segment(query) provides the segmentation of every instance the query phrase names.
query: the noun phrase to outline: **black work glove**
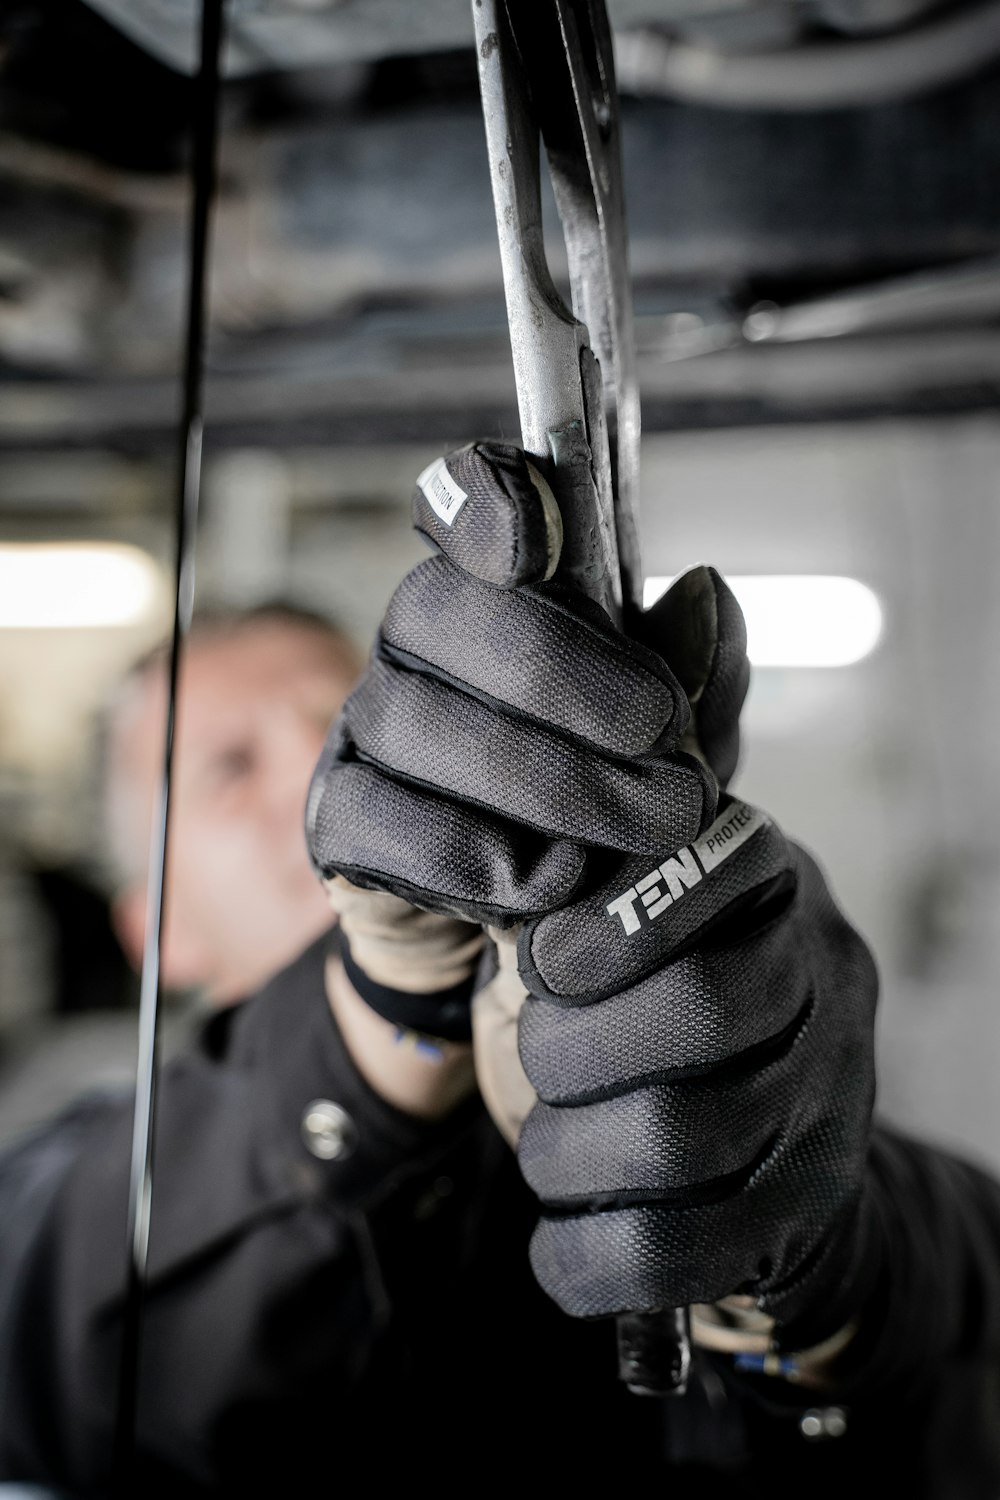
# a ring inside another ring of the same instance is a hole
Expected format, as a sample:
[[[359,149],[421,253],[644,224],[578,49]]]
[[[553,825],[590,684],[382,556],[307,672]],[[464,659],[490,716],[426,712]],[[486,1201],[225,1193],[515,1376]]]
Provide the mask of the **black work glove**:
[[[505,928],[520,925],[517,967],[530,996],[520,1019],[520,1057],[540,1100],[526,1119],[519,1147],[520,1166],[543,1206],[531,1253],[538,1280],[565,1310],[580,1317],[649,1310],[748,1292],[801,1343],[825,1336],[850,1315],[865,1243],[860,1211],[873,1092],[872,1033],[876,978],[868,950],[834,905],[818,869],[765,815],[718,792],[736,761],[736,720],[747,680],[742,617],[723,581],[709,569],[694,570],[626,637],[592,603],[542,579],[552,563],[552,521],[517,451],[478,446],[453,456],[422,490],[417,522],[443,552],[410,572],[389,605],[368,673],[335,726],[315,777],[308,821],[311,854],[322,875],[392,892],[419,907]],[[696,700],[701,745],[692,740],[689,695]]]

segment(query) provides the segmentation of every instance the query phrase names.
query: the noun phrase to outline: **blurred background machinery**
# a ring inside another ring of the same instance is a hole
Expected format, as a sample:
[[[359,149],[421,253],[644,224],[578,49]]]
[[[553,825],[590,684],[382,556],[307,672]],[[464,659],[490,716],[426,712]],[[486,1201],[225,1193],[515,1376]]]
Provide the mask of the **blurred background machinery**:
[[[700,559],[743,581],[756,663],[740,786],[821,856],[849,913],[873,943],[883,975],[881,1107],[891,1117],[1000,1166],[1000,1011],[993,1002],[1000,951],[1000,821],[997,798],[1000,510],[1000,5],[890,0],[610,0],[619,60],[644,424],[643,553],[651,575],[664,579]],[[185,256],[187,124],[197,8],[191,0],[7,0],[0,23],[0,1136],[41,1114],[108,1063],[108,1035],[132,1004],[132,984],[108,930],[94,761],[99,710],[121,668],[165,629]],[[214,602],[246,603],[280,594],[333,613],[365,642],[393,585],[420,553],[407,524],[412,479],[432,456],[475,435],[517,436],[517,423],[467,0],[233,0],[213,267],[204,520],[199,546],[199,596]],[[815,577],[854,580],[845,594],[799,584],[817,615],[812,646],[782,589]],[[75,603],[45,569],[58,556],[99,569]],[[104,575],[111,545],[125,573]]]

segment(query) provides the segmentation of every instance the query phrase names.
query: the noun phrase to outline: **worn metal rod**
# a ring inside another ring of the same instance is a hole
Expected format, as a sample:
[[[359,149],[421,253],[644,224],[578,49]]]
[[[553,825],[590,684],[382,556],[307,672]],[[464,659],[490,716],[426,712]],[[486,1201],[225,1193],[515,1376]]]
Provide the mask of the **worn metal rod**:
[[[151,833],[143,957],[140,987],[138,1054],[130,1168],[127,1231],[128,1269],[121,1344],[112,1466],[112,1489],[115,1496],[135,1498],[138,1395],[151,1211],[159,1036],[160,957],[163,928],[163,902],[168,852],[169,813],[179,665],[192,614],[194,591],[194,550],[202,470],[203,384],[210,223],[216,176],[224,0],[201,0],[200,67],[193,86],[194,105],[192,171],[193,198],[189,246],[189,269],[176,507],[174,619],[169,659],[167,707],[161,780]]]

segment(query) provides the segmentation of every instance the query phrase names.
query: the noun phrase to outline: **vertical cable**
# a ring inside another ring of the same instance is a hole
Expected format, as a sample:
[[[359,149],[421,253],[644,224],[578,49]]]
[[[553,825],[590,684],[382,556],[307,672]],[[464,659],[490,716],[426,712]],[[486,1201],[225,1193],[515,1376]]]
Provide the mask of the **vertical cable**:
[[[193,85],[192,209],[189,244],[189,271],[177,485],[175,598],[162,774],[151,834],[144,946],[140,993],[137,1069],[128,1201],[128,1268],[113,1449],[113,1494],[134,1500],[137,1401],[150,1221],[158,1052],[159,985],[168,825],[179,662],[192,615],[194,591],[194,548],[200,494],[203,418],[203,380],[210,215],[215,186],[220,94],[220,65],[224,0],[202,0],[199,70]]]

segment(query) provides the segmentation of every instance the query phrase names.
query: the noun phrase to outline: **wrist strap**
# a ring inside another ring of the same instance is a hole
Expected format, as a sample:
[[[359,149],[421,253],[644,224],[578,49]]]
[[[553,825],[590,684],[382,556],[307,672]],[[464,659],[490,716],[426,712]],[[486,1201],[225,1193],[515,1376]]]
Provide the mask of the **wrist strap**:
[[[387,1021],[402,1029],[452,1042],[471,1042],[471,998],[474,981],[473,974],[448,989],[428,994],[413,993],[392,988],[369,978],[353,959],[348,941],[341,930],[340,937],[341,955],[347,977],[358,994],[373,1011]]]

